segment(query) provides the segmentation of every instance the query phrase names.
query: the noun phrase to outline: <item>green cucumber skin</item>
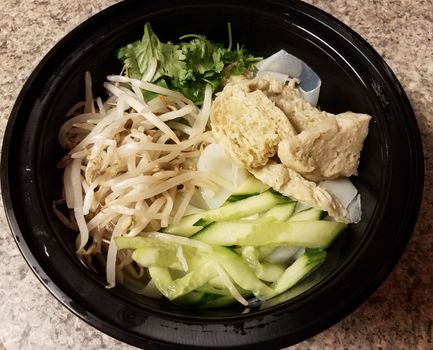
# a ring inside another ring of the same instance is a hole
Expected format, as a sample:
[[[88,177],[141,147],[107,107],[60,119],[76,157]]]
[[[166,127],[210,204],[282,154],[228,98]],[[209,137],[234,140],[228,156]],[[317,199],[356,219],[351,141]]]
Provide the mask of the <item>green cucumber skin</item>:
[[[277,282],[273,284],[273,294],[263,300],[266,300],[278,295],[286,291],[296,285],[300,281],[305,278],[317,269],[325,260],[327,255],[325,250],[320,249],[307,249],[305,253],[297,259],[288,267],[280,278]]]
[[[261,216],[258,220],[259,221],[274,221],[283,222],[290,218],[293,214],[297,203],[295,202],[288,202],[290,203],[286,203],[278,204],[271,208]]]
[[[243,199],[223,206],[219,208],[209,210],[199,214],[201,217],[193,226],[206,226],[216,221],[238,219],[266,211],[278,204],[287,202],[289,198],[267,191],[260,194]]]
[[[346,228],[347,224],[327,221],[299,221],[279,223],[280,222],[253,223],[238,221],[222,221],[211,224],[192,237],[208,244],[226,246],[243,246],[247,245],[258,246],[273,244],[281,244],[295,247],[318,248],[324,249],[328,247],[337,236]]]
[[[233,281],[243,289],[251,291],[257,298],[264,298],[272,293],[272,289],[265,284],[265,283],[258,279],[254,272],[250,269],[246,262],[237,254],[232,250],[225,247],[216,246],[213,247],[214,253],[218,261]]]
[[[215,221],[237,219],[248,216],[268,210],[278,204],[287,203],[288,198],[271,192],[272,191],[267,191],[260,194],[244,198],[233,202],[227,203],[221,207],[205,211],[201,213],[190,215],[182,218],[180,222],[176,224],[170,225],[162,230],[165,233],[178,235],[186,237],[190,237],[197,233],[205,226]]]
[[[116,245],[119,250],[127,249],[150,248],[164,248],[168,245],[157,238],[147,237],[124,237],[120,236],[115,238],[114,238]]]
[[[200,214],[192,214],[182,218],[179,223],[170,225],[162,230],[163,233],[173,234],[186,237],[190,237],[201,230],[203,228],[197,225],[193,225],[199,220],[200,220],[201,216]]]
[[[250,176],[247,180],[236,189],[232,194],[232,196],[238,196],[253,195],[262,193],[269,189],[270,187],[259,180],[252,176]]]
[[[318,209],[314,208],[310,208],[297,213],[293,215],[287,220],[288,222],[297,221],[304,221],[321,220],[325,215],[325,211]]]
[[[258,278],[263,281],[270,282],[275,282],[281,277],[284,272],[284,267],[279,265],[267,262],[263,262],[259,261],[257,248],[253,246],[246,246],[241,248],[240,255],[247,264],[255,273]]]
[[[182,267],[180,263],[176,254],[176,250],[172,246],[168,246],[165,248],[161,248],[143,247],[135,249],[132,255],[132,259],[138,264],[144,267],[155,266],[165,267],[178,270],[182,270]]]

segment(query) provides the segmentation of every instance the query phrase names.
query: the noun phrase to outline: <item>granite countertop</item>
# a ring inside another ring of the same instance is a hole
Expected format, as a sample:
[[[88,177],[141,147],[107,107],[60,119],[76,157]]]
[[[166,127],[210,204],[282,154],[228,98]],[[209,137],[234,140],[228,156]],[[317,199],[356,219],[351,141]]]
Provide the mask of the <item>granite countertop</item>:
[[[313,4],[337,17],[363,36],[384,58],[400,80],[413,106],[422,136],[425,155],[426,172],[424,198],[414,234],[400,262],[383,285],[358,309],[339,323],[318,335],[295,346],[290,349],[433,349],[433,276],[431,269],[433,258],[433,217],[432,213],[433,193],[433,79],[433,0],[355,0],[308,0]],[[2,209],[0,215],[0,349],[45,349],[134,349],[92,328],[71,313],[52,297],[31,272],[15,245]],[[1,0],[0,9],[0,130],[3,134],[13,103],[26,79],[40,60],[57,41],[85,19],[117,1],[113,0]]]

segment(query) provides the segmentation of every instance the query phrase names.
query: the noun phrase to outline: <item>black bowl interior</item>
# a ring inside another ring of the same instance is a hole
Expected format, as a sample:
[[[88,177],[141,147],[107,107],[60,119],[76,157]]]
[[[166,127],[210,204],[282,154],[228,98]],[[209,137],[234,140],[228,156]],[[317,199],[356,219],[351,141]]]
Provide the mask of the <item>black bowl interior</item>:
[[[280,345],[291,344],[315,333],[334,323],[359,305],[383,280],[397,261],[409,237],[417,215],[422,187],[422,150],[415,120],[406,97],[394,75],[373,50],[348,28],[320,11],[302,3],[230,1],[207,2],[191,1],[181,6],[174,1],[127,1],[109,9],[81,25],[58,44],[41,63],[24,88],[13,111],[5,138],[2,171],[3,194],[11,226],[19,246],[30,265],[46,286],[68,307],[91,324],[123,340],[139,345],[175,343],[187,346],[250,346],[264,342]],[[246,310],[236,307],[218,310],[194,310],[177,307],[169,303],[138,296],[119,287],[112,290],[104,289],[104,276],[88,269],[79,262],[74,253],[75,234],[61,224],[52,210],[52,201],[61,197],[61,173],[55,165],[64,154],[57,141],[57,134],[68,108],[84,98],[84,71],[91,71],[95,96],[106,97],[102,85],[107,74],[120,73],[121,66],[115,57],[116,49],[141,37],[145,21],[150,21],[155,32],[164,41],[175,40],[184,33],[202,33],[215,42],[227,42],[227,21],[232,23],[234,41],[244,44],[253,54],[266,56],[282,48],[304,60],[321,76],[322,86],[319,104],[323,110],[336,113],[349,110],[371,114],[373,118],[362,155],[358,176],[353,179],[362,196],[363,217],[361,223],[354,225],[329,248],[327,261],[321,268],[295,288],[256,309]]]

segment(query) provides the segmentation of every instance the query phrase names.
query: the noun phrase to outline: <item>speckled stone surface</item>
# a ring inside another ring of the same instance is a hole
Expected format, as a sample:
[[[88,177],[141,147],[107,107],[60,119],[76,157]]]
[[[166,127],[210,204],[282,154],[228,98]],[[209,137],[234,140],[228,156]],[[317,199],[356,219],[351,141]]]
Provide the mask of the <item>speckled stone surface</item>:
[[[386,281],[369,300],[348,317],[324,332],[291,348],[296,350],[357,349],[433,349],[433,276],[432,272],[433,252],[433,176],[433,0],[389,0],[385,1],[367,0],[346,1],[308,0],[313,4],[337,17],[364,37],[385,59],[400,80],[413,106],[422,135],[425,155],[426,172],[424,198],[418,222],[412,239],[398,265]],[[0,215],[0,350],[55,349],[134,349],[94,329],[70,313],[45,290],[24,262],[11,236],[2,209]],[[117,1],[113,0],[1,0],[0,6],[0,131],[2,136],[15,99],[26,79],[39,61],[58,40],[85,19]]]

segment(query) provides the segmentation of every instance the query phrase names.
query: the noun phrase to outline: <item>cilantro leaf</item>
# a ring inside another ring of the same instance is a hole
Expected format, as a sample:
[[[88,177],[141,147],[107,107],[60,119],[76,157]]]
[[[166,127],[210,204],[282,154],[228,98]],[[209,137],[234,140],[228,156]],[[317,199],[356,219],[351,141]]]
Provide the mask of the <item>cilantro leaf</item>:
[[[227,49],[221,44],[211,42],[203,35],[190,34],[183,36],[180,40],[190,39],[190,41],[182,41],[177,44],[161,42],[152,30],[150,24],[146,22],[142,39],[118,49],[117,58],[122,61],[126,69],[126,74],[132,78],[142,79],[152,61],[157,62],[157,67],[152,82],[166,86],[171,89],[179,91],[198,105],[202,103],[206,84],[210,84],[214,92],[218,89],[227,76],[243,74],[253,71],[255,67],[254,63],[261,59],[250,54],[242,47],[237,46],[237,50],[231,51],[231,28],[229,24],[229,45]],[[152,97],[152,94],[145,94],[145,97]]]

